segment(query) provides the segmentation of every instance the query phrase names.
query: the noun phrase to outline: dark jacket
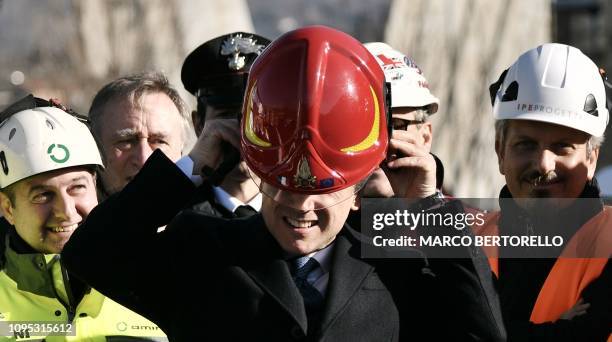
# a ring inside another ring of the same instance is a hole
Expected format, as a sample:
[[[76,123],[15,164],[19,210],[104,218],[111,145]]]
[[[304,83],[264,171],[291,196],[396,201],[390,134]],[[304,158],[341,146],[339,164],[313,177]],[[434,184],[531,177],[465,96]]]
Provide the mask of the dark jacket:
[[[415,341],[444,339],[493,341],[503,339],[477,277],[461,264],[429,262],[416,253],[411,259],[361,259],[359,234],[346,226],[335,241],[325,305],[320,324],[309,329],[302,299],[290,276],[288,264],[281,248],[267,230],[260,214],[249,218],[229,220],[207,216],[195,211],[185,211],[174,217],[194,193],[194,186],[162,153],[156,152],[149,159],[139,174],[122,192],[102,203],[92,211],[85,223],[75,232],[63,252],[63,257],[71,270],[105,294],[155,322],[175,341],[289,341],[293,340],[332,341]],[[166,230],[157,234],[156,228],[166,224]]]
[[[195,195],[191,199],[190,201],[185,204],[185,210],[190,210],[188,209],[199,211],[210,216],[228,218],[236,218],[237,216],[222,205],[217,201],[211,184],[205,181],[197,190]],[[97,183],[97,195],[100,203],[105,200],[111,195],[106,190],[100,176],[98,174]],[[2,237],[3,229],[0,225],[0,238]]]
[[[196,193],[189,203],[187,204],[186,208],[197,211],[210,216],[225,218],[237,218],[236,214],[230,211],[217,201],[212,185],[205,181],[201,186],[197,188]]]
[[[584,315],[575,317],[571,320],[560,319],[554,322],[536,324],[529,322],[531,313],[542,287],[556,260],[549,258],[509,259],[499,258],[499,278],[497,285],[505,324],[507,329],[509,341],[605,341],[612,330],[612,265],[609,261],[600,277],[587,286],[582,294],[585,302],[591,304]],[[603,206],[596,181],[587,184],[580,197],[582,199],[562,211],[558,215],[542,217],[528,214],[511,200],[500,200],[501,214],[499,225],[500,235],[525,235],[528,230],[535,234],[555,232],[567,241],[589,220],[603,210]],[[513,197],[505,186],[499,195],[501,199]]]

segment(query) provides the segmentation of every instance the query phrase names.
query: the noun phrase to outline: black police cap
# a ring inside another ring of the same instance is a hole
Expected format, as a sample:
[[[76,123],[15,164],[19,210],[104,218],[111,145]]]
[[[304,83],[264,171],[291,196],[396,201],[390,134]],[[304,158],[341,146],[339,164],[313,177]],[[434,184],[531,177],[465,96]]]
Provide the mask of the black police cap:
[[[243,78],[248,72],[251,65],[256,58],[271,41],[254,33],[240,32],[235,32],[214,38],[202,44],[188,55],[183,64],[181,72],[181,80],[186,90],[196,96],[201,89],[208,90],[218,88],[234,88],[234,83],[244,83]]]

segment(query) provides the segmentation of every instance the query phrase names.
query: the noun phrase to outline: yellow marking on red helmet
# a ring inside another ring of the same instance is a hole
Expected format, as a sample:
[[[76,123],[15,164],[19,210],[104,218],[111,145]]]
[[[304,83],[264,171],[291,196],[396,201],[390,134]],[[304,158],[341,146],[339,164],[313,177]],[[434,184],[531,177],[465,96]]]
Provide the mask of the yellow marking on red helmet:
[[[353,153],[362,151],[367,149],[373,146],[378,140],[379,135],[380,131],[380,110],[377,96],[371,85],[370,88],[374,102],[374,118],[371,130],[364,140],[355,145],[340,149],[342,152],[349,153]]]
[[[249,94],[247,101],[247,110],[245,119],[244,130],[244,134],[248,141],[258,146],[263,147],[270,147],[271,143],[262,139],[262,138],[258,137],[253,128],[253,118],[252,111],[253,109],[252,96],[256,89],[256,83],[254,83]]]

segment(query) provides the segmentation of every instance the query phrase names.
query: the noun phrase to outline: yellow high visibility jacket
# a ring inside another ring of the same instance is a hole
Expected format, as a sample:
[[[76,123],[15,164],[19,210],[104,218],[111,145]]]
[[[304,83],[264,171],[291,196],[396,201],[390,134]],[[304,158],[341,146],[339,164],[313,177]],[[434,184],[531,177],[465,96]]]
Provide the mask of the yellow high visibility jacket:
[[[168,341],[163,331],[151,322],[90,288],[78,303],[73,303],[68,276],[60,261],[60,256],[56,254],[18,254],[10,248],[7,235],[5,241],[4,261],[0,271],[0,341],[45,341],[49,342],[72,341],[105,342],[114,336],[131,336],[130,341]],[[60,334],[65,330],[65,336],[53,336],[53,330]]]

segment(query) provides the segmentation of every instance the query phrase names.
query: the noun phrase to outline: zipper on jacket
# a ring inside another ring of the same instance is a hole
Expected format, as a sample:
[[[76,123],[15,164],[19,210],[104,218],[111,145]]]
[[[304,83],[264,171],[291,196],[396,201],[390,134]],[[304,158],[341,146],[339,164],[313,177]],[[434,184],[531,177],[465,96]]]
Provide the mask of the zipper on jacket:
[[[70,286],[70,278],[67,270],[64,266],[60,258],[59,263],[60,261],[61,272],[66,290],[66,295],[67,293],[69,304],[68,302],[66,307],[68,314],[68,322],[73,322],[74,318],[76,314],[76,310],[77,302],[76,304],[71,284]]]
[[[74,305],[74,298],[70,284],[70,280],[67,271],[64,266],[59,255],[54,256],[54,262],[59,263],[60,271],[62,278],[64,288],[68,302],[66,302],[58,292],[54,279],[52,268],[49,270],[50,274],[50,279],[52,286],[53,290],[55,293],[55,298],[63,305],[67,312],[67,318],[66,322],[71,323],[73,322],[76,312],[76,305]]]

